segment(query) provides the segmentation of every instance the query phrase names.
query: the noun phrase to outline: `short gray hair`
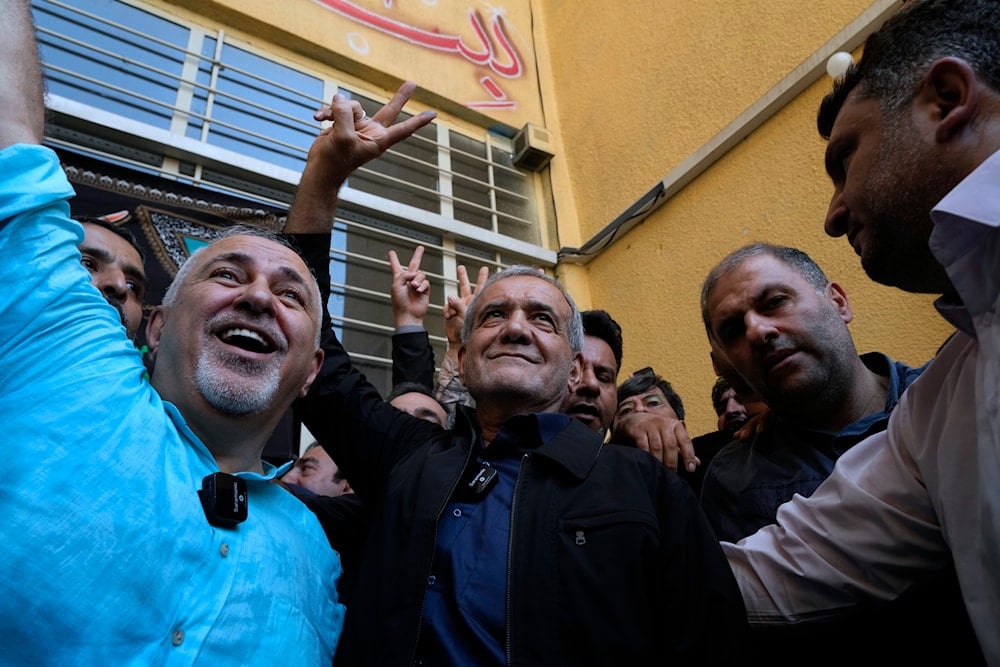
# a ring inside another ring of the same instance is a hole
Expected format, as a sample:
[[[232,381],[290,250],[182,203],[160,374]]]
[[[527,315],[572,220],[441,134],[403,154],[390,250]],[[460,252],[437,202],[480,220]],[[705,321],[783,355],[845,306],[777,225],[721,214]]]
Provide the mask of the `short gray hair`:
[[[742,264],[750,258],[763,255],[771,256],[793,269],[819,293],[823,294],[830,280],[814,260],[804,252],[795,248],[759,242],[744,246],[730,253],[710,271],[703,284],[700,301],[703,320],[709,340],[714,340],[708,309],[708,300],[719,278]]]
[[[548,275],[538,268],[521,265],[515,265],[491,275],[483,285],[477,287],[475,296],[468,306],[461,336],[462,343],[466,344],[471,336],[473,325],[471,315],[478,303],[487,286],[507,278],[526,276],[539,279],[557,288],[571,308],[571,316],[568,325],[567,336],[571,350],[575,354],[582,351],[584,334],[581,313],[574,301],[562,284],[556,279]]]

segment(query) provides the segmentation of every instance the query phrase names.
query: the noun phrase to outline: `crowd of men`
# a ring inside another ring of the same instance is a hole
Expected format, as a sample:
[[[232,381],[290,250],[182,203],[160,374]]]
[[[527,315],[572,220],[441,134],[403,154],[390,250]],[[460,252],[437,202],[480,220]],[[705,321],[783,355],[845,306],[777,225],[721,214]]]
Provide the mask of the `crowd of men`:
[[[1000,340],[994,327],[1000,307],[1000,4],[992,0],[913,0],[866,41],[862,57],[824,99],[817,118],[834,190],[824,227],[829,236],[846,236],[871,279],[900,289],[939,295],[936,308],[957,330],[926,365],[914,369],[877,352],[859,354],[847,327],[854,317],[846,291],[801,250],[755,242],[726,254],[706,276],[700,298],[707,344],[721,378],[711,395],[719,431],[691,440],[684,427],[684,404],[667,379],[648,367],[619,382],[624,335],[609,312],[579,309],[563,285],[540,269],[517,265],[470,281],[464,266],[445,309],[450,350],[437,375],[424,323],[430,283],[420,268],[421,248],[405,263],[390,252],[395,389],[384,396],[352,364],[326,313],[330,232],[340,189],[349,174],[434,119],[431,111],[395,122],[415,86],[407,82],[373,117],[339,94],[315,117],[331,123],[314,141],[283,235],[238,226],[190,257],[144,322],[150,360],[134,347],[145,287],[142,253],[113,226],[68,215],[73,192],[44,136],[43,86],[27,1],[0,0],[0,247],[7,251],[0,272],[0,367],[6,450],[15,474],[0,486],[0,506],[9,532],[0,550],[12,573],[0,585],[2,663],[387,665],[840,664],[852,660],[1000,665]],[[295,461],[276,468],[261,459],[266,441],[290,409],[318,440]]]

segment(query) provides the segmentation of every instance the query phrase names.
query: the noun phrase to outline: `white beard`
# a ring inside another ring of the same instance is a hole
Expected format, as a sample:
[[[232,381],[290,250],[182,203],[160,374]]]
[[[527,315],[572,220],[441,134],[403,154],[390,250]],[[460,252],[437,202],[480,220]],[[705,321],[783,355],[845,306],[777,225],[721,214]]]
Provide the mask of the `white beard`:
[[[195,383],[199,391],[211,406],[224,415],[237,417],[259,414],[263,412],[271,405],[278,390],[280,381],[280,359],[273,359],[266,362],[256,362],[232,355],[224,354],[211,356],[203,352],[199,357],[195,375]]]

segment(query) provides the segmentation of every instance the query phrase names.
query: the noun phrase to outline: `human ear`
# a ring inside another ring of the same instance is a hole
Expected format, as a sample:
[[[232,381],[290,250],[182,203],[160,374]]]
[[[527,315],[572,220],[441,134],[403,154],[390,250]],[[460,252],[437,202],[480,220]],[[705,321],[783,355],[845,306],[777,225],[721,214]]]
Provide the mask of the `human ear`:
[[[848,298],[844,289],[837,282],[830,282],[827,287],[827,294],[831,301],[837,309],[841,317],[846,324],[853,320],[853,312]]]
[[[920,83],[914,99],[916,110],[920,117],[930,122],[934,126],[935,140],[940,143],[945,143],[955,138],[967,127],[974,117],[977,109],[980,85],[972,68],[964,59],[948,57],[935,61],[929,68]]]
[[[461,344],[458,350],[458,373],[459,381],[465,386],[465,362],[467,350],[465,344]]]
[[[157,306],[152,309],[147,319],[146,326],[146,340],[151,353],[155,354],[159,344],[168,309],[166,306]]]
[[[724,377],[724,370],[729,370],[728,366],[720,358],[720,354],[717,353],[715,349],[710,349],[710,358],[713,369],[717,376]]]
[[[325,357],[325,352],[321,349],[317,349],[314,353],[311,369],[306,381],[305,382],[299,393],[299,397],[303,397],[306,396],[312,384],[322,368],[322,364]]]
[[[568,383],[570,390],[574,387],[581,381],[583,373],[583,359],[582,352],[578,352],[574,356]]]

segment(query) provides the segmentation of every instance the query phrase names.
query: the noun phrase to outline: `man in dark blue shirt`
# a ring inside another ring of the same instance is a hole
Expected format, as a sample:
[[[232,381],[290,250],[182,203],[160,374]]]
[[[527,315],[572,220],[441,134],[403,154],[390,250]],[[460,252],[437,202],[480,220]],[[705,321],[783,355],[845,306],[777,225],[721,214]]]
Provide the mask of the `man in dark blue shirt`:
[[[562,285],[536,268],[513,267],[486,280],[467,309],[459,355],[459,372],[477,407],[459,408],[450,431],[391,407],[355,368],[328,326],[324,333],[322,378],[296,407],[310,431],[325,444],[373,515],[336,660],[342,665],[470,664],[633,665],[680,663],[727,664],[737,662],[747,621],[735,580],[689,486],[655,459],[636,449],[604,447],[601,433],[560,412],[569,388],[581,376],[584,339],[581,314]],[[310,149],[307,167],[286,231],[326,232],[346,173],[429,119],[425,114],[391,125],[413,88],[406,83],[392,100],[370,119],[355,102],[338,96],[317,116],[335,121]],[[393,288],[425,294],[428,284],[415,259],[407,266],[393,260]]]
[[[796,494],[809,497],[832,472],[837,458],[867,436],[884,430],[902,393],[922,372],[875,351],[859,356],[847,326],[854,316],[845,291],[830,280],[809,256],[797,249],[758,243],[733,251],[710,272],[703,285],[701,302],[704,321],[714,355],[730,365],[769,406],[771,413],[762,429],[748,440],[731,442],[715,455],[705,474],[700,501],[720,540],[735,542],[776,521],[777,508]],[[963,608],[953,567],[913,588],[901,600],[829,621],[771,628],[753,627],[749,655],[768,665],[798,664],[822,646],[821,664],[844,664],[857,656],[855,646],[866,646],[866,660],[920,663],[928,644],[911,640],[915,636],[943,636],[959,664],[978,664],[969,617]]]
[[[446,430],[388,407],[332,340],[324,344],[327,355],[318,389],[301,405],[307,426],[323,442],[336,431],[332,453],[357,491],[373,508],[374,518],[338,658],[346,664],[398,665],[423,664],[660,664],[673,661],[724,664],[738,659],[746,619],[727,565],[688,485],[652,457],[637,449],[605,446],[600,434],[560,411],[571,381],[581,372],[582,326],[579,310],[559,283],[535,268],[512,267],[489,278],[468,308],[459,356],[460,376],[476,403],[476,409],[459,408],[454,429]]]
[[[808,497],[829,474],[838,456],[868,435],[883,429],[902,392],[922,372],[877,352],[859,356],[847,325],[854,318],[848,297],[840,285],[830,281],[810,257],[797,249],[758,243],[740,248],[724,258],[706,279],[702,294],[703,319],[715,354],[724,357],[771,408],[771,416],[763,430],[747,442],[732,442],[717,453],[705,474],[700,501],[720,540],[735,542],[774,521],[778,506],[797,493]]]

